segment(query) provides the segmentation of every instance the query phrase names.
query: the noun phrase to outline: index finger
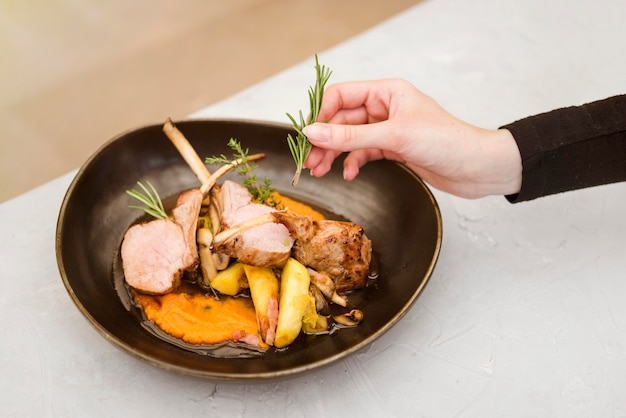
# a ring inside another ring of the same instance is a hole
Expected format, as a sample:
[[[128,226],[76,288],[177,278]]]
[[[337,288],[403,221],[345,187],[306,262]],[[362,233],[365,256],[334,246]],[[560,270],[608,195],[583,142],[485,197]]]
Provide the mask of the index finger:
[[[317,121],[323,122],[333,119],[336,115],[342,111],[363,108],[368,116],[367,121],[375,120],[378,121],[386,119],[388,115],[388,111],[389,95],[386,91],[384,81],[358,81],[341,83],[330,85],[324,93],[321,109]]]

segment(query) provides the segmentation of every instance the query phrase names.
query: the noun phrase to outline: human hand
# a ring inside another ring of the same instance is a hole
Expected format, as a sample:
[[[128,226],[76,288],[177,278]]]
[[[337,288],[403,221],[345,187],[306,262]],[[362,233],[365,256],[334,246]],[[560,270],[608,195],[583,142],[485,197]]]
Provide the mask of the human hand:
[[[465,198],[478,198],[494,194],[514,194],[520,190],[522,169],[519,151],[511,133],[506,130],[488,130],[473,126],[451,115],[430,98],[406,81],[396,79],[342,83],[329,86],[325,92],[318,120],[328,123],[315,123],[306,127],[304,132],[314,146],[305,164],[314,176],[321,177],[329,171],[335,158],[343,152],[349,152],[344,161],[343,175],[346,180],[352,180],[357,176],[360,168],[368,162],[380,159],[387,159],[401,162],[434,187]]]

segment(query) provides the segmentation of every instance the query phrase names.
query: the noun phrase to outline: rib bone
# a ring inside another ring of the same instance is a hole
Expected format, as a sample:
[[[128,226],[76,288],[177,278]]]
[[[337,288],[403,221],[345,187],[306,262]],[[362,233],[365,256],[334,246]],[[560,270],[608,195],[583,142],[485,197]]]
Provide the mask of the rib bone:
[[[177,149],[201,183],[200,191],[206,196],[208,192],[217,182],[220,177],[230,171],[237,166],[242,164],[246,161],[256,161],[264,158],[266,154],[260,153],[248,156],[246,160],[242,159],[235,160],[221,167],[212,175],[185,136],[174,124],[169,117],[164,124],[163,131]]]
[[[205,165],[189,142],[179,129],[174,125],[170,118],[168,118],[163,127],[163,131],[173,144],[187,163],[203,186],[199,189],[205,194],[213,186],[206,187],[210,183],[211,174]]]

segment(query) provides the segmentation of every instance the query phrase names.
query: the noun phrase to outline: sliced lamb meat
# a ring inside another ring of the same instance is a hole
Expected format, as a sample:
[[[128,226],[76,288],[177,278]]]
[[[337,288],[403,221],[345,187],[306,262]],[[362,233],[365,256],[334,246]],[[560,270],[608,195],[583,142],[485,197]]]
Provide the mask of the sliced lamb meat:
[[[181,194],[174,209],[172,218],[163,220],[159,219],[135,225],[128,229],[124,237],[121,248],[121,254],[125,278],[129,286],[145,293],[156,294],[164,294],[176,288],[179,284],[184,271],[191,271],[196,269],[199,261],[195,236],[198,216],[203,195],[195,189]]]
[[[237,215],[238,210],[246,207],[252,204],[252,196],[246,187],[232,181],[226,180],[220,189],[219,194],[215,196],[221,209],[221,221],[225,226],[230,227],[235,225],[246,219],[240,219]]]
[[[155,294],[164,294],[176,288],[184,271],[189,265],[183,261],[188,257],[187,247],[181,227],[170,219],[165,220],[161,219],[135,225],[128,229],[122,242],[121,253],[125,278],[129,286],[146,293]]]
[[[178,197],[176,205],[172,211],[172,215],[173,221],[179,225],[184,235],[187,251],[184,258],[184,264],[192,267],[195,262],[197,265],[199,259],[196,238],[197,222],[201,207],[203,196],[199,189],[192,189],[184,192]]]
[[[223,241],[214,243],[214,250],[228,255],[245,264],[263,267],[280,267],[286,262],[290,255],[292,246],[294,241],[286,227],[280,224],[266,223],[254,227]],[[220,205],[223,209],[221,218],[222,224],[222,229],[232,228],[246,221],[268,213],[276,211],[268,206],[252,202],[252,197],[246,188],[237,183],[228,180],[223,183],[220,194],[222,201]]]

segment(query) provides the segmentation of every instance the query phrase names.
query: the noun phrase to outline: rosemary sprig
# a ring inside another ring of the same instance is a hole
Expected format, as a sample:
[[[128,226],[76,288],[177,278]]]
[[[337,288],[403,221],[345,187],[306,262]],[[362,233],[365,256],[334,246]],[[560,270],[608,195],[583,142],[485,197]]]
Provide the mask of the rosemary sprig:
[[[150,190],[140,182],[137,183],[144,193],[139,192],[135,189],[125,191],[127,194],[147,206],[129,205],[129,208],[138,209],[142,210],[146,213],[158,219],[167,219],[167,215],[164,209],[161,199],[153,185],[148,180],[147,183],[150,189]]]
[[[270,179],[266,176],[261,183],[254,172],[259,166],[255,164],[251,164],[248,158],[249,150],[242,147],[239,141],[231,137],[228,143],[228,147],[234,150],[233,159],[230,159],[223,154],[219,156],[207,157],[204,163],[210,164],[237,165],[238,169],[237,174],[245,179],[242,183],[251,193],[255,200],[274,207],[278,206],[280,202],[276,202],[272,195],[273,190]],[[236,164],[237,159],[242,163]]]
[[[288,134],[287,139],[291,153],[296,164],[296,171],[292,180],[292,186],[296,186],[299,180],[300,174],[304,167],[304,164],[311,150],[312,146],[305,134],[302,131],[305,126],[317,121],[321,106],[325,87],[332,72],[331,70],[324,66],[319,65],[318,55],[315,55],[315,64],[316,78],[314,86],[310,87],[308,91],[310,110],[308,121],[305,119],[301,110],[299,112],[299,122],[291,114],[287,113],[287,116],[290,120],[296,133],[295,139],[291,134]]]

